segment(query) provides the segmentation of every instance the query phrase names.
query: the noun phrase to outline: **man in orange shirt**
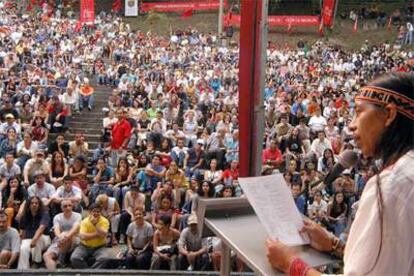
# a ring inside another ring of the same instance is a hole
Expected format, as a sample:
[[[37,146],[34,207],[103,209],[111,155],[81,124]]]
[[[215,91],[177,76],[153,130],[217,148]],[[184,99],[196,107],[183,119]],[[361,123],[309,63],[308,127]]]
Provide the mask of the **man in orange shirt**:
[[[80,89],[79,106],[80,111],[82,111],[85,102],[88,106],[88,110],[91,111],[93,107],[94,101],[94,89],[93,87],[89,85],[89,79],[85,78],[84,80],[84,84],[82,85]]]

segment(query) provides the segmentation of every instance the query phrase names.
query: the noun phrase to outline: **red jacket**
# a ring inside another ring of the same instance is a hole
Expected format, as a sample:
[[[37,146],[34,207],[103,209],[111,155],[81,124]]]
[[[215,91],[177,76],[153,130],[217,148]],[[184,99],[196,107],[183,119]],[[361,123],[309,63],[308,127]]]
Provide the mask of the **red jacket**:
[[[112,135],[111,148],[116,150],[121,148],[122,144],[126,141],[124,140],[129,140],[129,139],[131,135],[131,129],[132,129],[130,124],[126,119],[122,119],[122,120],[115,123],[112,128]]]
[[[232,170],[229,168],[230,169],[226,169],[222,174],[222,176],[225,180],[231,177],[233,179],[237,180],[239,175],[238,169]]]
[[[283,156],[280,150],[278,149],[277,149],[274,151],[273,151],[269,148],[264,150],[263,149],[262,158],[262,163],[265,164],[266,164],[268,160],[277,161],[277,163],[279,163],[283,162]]]

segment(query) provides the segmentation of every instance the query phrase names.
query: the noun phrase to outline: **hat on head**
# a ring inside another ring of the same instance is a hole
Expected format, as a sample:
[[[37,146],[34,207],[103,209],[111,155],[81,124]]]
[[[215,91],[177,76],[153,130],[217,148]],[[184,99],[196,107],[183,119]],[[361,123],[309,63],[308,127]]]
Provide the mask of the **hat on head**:
[[[194,224],[198,224],[198,220],[196,215],[195,214],[191,214],[193,215],[190,215],[188,219],[188,223],[187,224],[189,225]]]
[[[14,119],[14,115],[10,113],[9,113],[7,114],[6,114],[5,118],[8,119],[10,119],[8,118]]]
[[[204,140],[202,139],[198,139],[197,142],[197,144],[204,145]]]
[[[43,155],[44,157],[45,154],[43,150],[42,149],[38,149],[36,152],[36,155]]]

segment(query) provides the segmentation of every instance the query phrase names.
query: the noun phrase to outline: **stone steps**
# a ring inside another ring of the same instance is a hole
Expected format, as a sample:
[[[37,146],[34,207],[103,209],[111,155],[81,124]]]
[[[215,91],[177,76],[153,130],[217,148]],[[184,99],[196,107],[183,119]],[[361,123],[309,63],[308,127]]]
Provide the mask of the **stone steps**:
[[[95,116],[101,118],[103,115],[103,113],[101,109],[98,110],[95,106],[94,109],[93,109],[90,111],[87,109],[82,110],[80,113],[74,113],[72,116],[72,118],[84,117],[86,116],[90,117],[91,116]]]
[[[65,135],[66,140],[69,141],[74,140],[75,132],[81,132],[84,134],[86,142],[88,142],[90,151],[88,155],[89,160],[92,156],[92,151],[98,147],[101,142],[101,138],[103,129],[103,122],[104,114],[101,109],[108,106],[108,97],[112,91],[112,87],[100,86],[95,85],[94,77],[89,79],[92,80],[91,85],[93,85],[95,89],[95,97],[94,108],[90,112],[86,107],[79,113],[73,114],[68,130],[69,130],[69,133]]]
[[[102,130],[103,128],[103,119],[97,118],[95,118],[94,121],[85,122],[75,121],[74,122],[73,118],[69,125],[70,129],[78,130],[81,129],[85,131],[89,130],[93,132],[98,130]]]
[[[87,134],[93,135],[97,134],[101,135],[102,133],[102,129],[94,128],[86,128],[82,125],[80,123],[80,127],[75,127],[73,126],[69,128],[70,133],[73,133],[80,132],[86,135]]]
[[[80,116],[72,117],[72,122],[77,123],[84,123],[82,122],[89,123],[87,122],[94,123],[98,123],[103,126],[103,115],[100,116],[96,115],[90,115],[86,113],[82,116]]]

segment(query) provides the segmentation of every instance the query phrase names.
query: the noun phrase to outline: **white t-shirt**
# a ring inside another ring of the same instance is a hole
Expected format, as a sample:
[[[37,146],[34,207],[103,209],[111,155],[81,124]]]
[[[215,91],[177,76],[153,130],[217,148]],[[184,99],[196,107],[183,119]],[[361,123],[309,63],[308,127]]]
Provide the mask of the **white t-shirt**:
[[[41,188],[40,189],[36,183],[31,185],[28,189],[28,197],[37,196],[42,199],[48,199],[52,197],[55,192],[55,187],[51,184],[45,182],[43,187]]]
[[[413,203],[414,199],[414,150],[412,150],[401,158],[390,168],[383,171],[380,175],[380,179],[383,201],[383,232],[381,238],[380,229],[380,222],[378,208],[378,200],[377,193],[376,176],[372,177],[366,185],[362,194],[356,216],[351,228],[344,254],[344,275],[365,275],[371,268],[370,275],[414,275],[414,240],[413,236],[414,230],[414,207]],[[382,246],[378,261],[375,260],[382,240]]]
[[[324,128],[327,124],[327,123],[326,119],[322,116],[312,116],[309,121],[308,125],[310,126],[312,130],[316,132],[316,131],[320,131],[324,130]]]
[[[76,212],[72,212],[71,216],[68,218],[65,217],[63,213],[58,214],[54,217],[53,222],[54,227],[59,226],[60,231],[62,232],[66,232],[70,231],[75,224],[80,224],[82,219],[82,215]]]
[[[312,204],[309,206],[308,210],[309,214],[319,214],[326,213],[327,211],[328,204],[323,200],[319,201],[321,202],[319,204],[315,199]]]
[[[134,248],[138,248],[141,249],[145,246],[145,242],[146,240],[150,240],[153,235],[153,230],[152,226],[149,222],[145,221],[143,227],[138,227],[135,222],[130,223],[128,227],[126,232],[127,236],[132,238],[132,243]]]
[[[327,149],[332,149],[332,146],[329,140],[326,138],[322,141],[318,138],[312,141],[311,149],[318,157],[322,156],[324,151]]]
[[[75,197],[80,200],[82,199],[82,194],[81,189],[73,185],[71,191],[66,191],[63,185],[58,188],[57,189],[54,194],[54,197],[63,198],[68,198]]]

